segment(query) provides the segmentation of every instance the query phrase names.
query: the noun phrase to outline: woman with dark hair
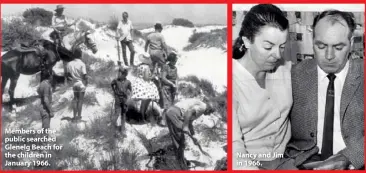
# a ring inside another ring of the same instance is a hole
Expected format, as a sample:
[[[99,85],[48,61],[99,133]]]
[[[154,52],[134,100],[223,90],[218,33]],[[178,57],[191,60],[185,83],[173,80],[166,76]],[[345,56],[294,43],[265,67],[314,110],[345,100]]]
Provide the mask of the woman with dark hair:
[[[283,54],[288,34],[289,23],[284,14],[278,7],[270,4],[260,4],[251,8],[242,22],[241,29],[233,47],[233,151],[233,169],[296,169],[291,162],[281,159],[284,153],[287,144],[291,136],[291,129],[288,117],[292,104],[291,69],[291,62],[286,62],[283,58]]]

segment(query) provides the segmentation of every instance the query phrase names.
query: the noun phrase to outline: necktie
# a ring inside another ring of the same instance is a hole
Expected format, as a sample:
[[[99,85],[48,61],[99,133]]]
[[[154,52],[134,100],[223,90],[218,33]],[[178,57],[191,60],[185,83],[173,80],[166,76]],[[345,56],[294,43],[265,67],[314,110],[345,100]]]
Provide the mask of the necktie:
[[[333,134],[334,114],[334,98],[335,94],[334,89],[334,81],[336,77],[333,73],[331,73],[327,75],[327,76],[329,80],[329,84],[327,90],[326,101],[324,126],[323,133],[323,137],[321,153],[321,159],[324,160],[328,158],[333,155]]]

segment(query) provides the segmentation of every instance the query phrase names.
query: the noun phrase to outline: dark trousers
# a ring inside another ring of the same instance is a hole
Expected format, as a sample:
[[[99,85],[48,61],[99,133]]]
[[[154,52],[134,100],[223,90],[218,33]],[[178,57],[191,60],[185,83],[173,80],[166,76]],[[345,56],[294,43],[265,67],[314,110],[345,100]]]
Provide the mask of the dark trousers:
[[[289,158],[279,158],[272,161],[261,161],[261,166],[259,168],[263,170],[298,170],[298,169],[295,165],[294,160]]]
[[[178,117],[181,117],[181,112],[179,108],[178,107],[172,106],[166,112],[166,120],[167,124],[174,147],[175,148],[176,158],[179,163],[181,169],[184,170],[188,170],[188,166],[184,156],[185,142],[185,138],[182,127],[183,123],[183,121]]]
[[[149,52],[151,60],[152,60],[153,72],[154,74],[155,72],[155,70],[159,70],[160,68],[160,71],[166,62],[166,57],[165,53],[161,50],[150,50]]]
[[[162,86],[161,79],[157,80],[154,79],[152,80],[153,82],[156,86],[158,90],[159,96],[159,106],[165,108],[164,105],[165,105],[164,100],[164,96]]]
[[[164,108],[168,108],[174,104],[174,103],[176,92],[175,88],[174,88],[170,86],[164,85],[162,88],[162,93],[163,97],[164,101],[163,99]]]
[[[312,156],[303,163],[301,163],[303,164],[297,167],[301,170],[306,170],[303,165],[308,163],[322,161],[321,156],[320,154],[316,154]],[[363,170],[366,168],[364,167],[361,168],[361,169],[358,170]],[[350,169],[345,169],[348,170]]]
[[[47,129],[51,128],[50,127],[50,120],[51,118],[49,114],[47,113],[41,113],[42,124],[42,128]]]
[[[127,42],[125,38],[124,40],[121,41],[122,53],[125,65],[128,66],[128,64],[126,52],[126,48],[127,46],[130,52],[130,65],[134,65],[134,56],[135,52],[134,47],[132,43],[132,40],[128,41]]]
[[[121,131],[125,131],[126,114],[127,110],[127,106],[124,101],[119,102],[117,98],[115,103],[114,107],[115,105],[115,110],[113,114],[111,119],[112,123],[116,129],[118,127],[117,124],[117,120],[120,115],[121,117],[121,126],[119,130]]]
[[[57,33],[55,30],[51,32],[49,36],[50,36],[50,38],[54,41],[58,40],[58,46],[61,46],[64,35],[65,36],[73,31],[72,29],[68,28],[67,28],[63,30],[60,30],[60,33]]]

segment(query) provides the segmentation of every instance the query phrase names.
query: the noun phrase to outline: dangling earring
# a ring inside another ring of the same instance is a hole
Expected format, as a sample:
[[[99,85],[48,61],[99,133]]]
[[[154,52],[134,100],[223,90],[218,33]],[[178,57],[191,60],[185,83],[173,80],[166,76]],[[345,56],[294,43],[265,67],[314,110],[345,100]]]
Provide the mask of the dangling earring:
[[[243,44],[245,43],[243,43],[240,48],[240,49],[238,50],[243,51],[245,45]]]

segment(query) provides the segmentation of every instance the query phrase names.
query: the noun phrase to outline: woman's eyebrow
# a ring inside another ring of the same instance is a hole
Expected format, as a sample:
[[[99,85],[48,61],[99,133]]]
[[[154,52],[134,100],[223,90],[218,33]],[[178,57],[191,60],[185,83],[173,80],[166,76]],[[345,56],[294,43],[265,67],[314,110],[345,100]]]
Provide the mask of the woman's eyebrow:
[[[263,41],[266,42],[272,45],[276,45],[270,41],[266,40]]]

